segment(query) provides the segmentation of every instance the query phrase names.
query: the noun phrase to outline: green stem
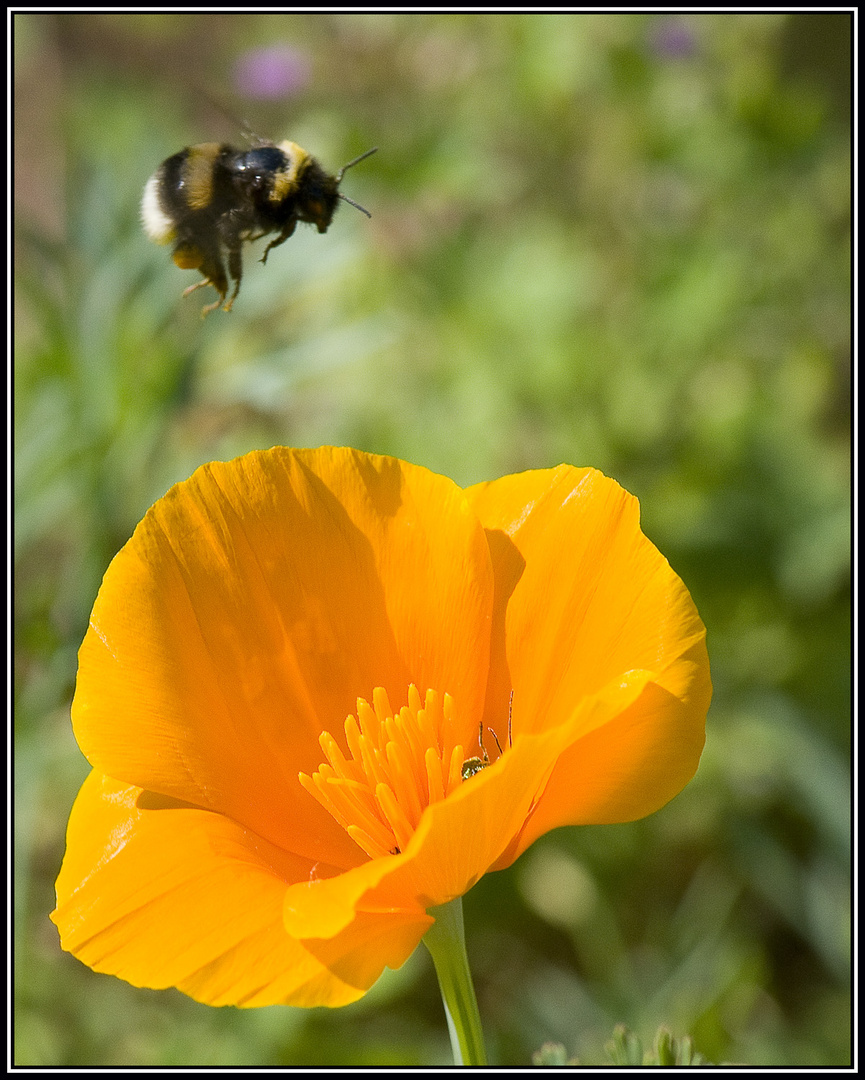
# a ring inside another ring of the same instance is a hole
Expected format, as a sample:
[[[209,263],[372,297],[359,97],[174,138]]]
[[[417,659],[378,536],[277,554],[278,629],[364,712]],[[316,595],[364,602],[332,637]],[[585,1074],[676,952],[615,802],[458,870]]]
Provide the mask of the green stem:
[[[461,897],[429,911],[436,920],[422,939],[432,957],[441,991],[456,1065],[487,1065],[479,1013],[466,954]]]

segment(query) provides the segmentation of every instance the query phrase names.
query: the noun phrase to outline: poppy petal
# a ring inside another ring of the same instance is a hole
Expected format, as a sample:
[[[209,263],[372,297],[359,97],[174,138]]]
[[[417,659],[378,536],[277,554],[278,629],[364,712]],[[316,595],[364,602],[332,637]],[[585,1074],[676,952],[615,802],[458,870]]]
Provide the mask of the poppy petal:
[[[567,748],[560,753],[544,790],[522,830],[493,869],[506,868],[539,837],[554,828],[570,825],[605,824],[637,820],[658,810],[683,789],[696,770],[704,742],[704,730],[695,723],[691,709],[645,674],[646,682],[638,698],[630,704],[611,688],[607,714],[597,716],[604,721],[582,733],[584,718],[575,714],[573,722],[562,727],[570,732]],[[603,700],[608,695],[600,694],[595,700]]]
[[[181,805],[107,778],[94,770],[83,785],[70,816],[66,856],[57,883],[58,905],[52,917],[60,930],[62,945],[94,970],[118,975],[134,985],[156,988],[175,986],[197,1000],[214,1005],[258,1006],[277,1003],[342,1005],[357,999],[369,987],[340,978],[285,933],[281,911],[287,882],[309,876],[309,864],[274,847],[221,815]]]
[[[460,702],[466,738],[481,707],[485,688],[493,589],[492,569],[483,531],[456,484],[419,467],[346,449],[327,447],[304,452],[281,448],[203,467],[153,506],[106,574],[81,651],[73,717],[76,738],[92,765],[117,779],[224,813],[282,848],[348,868],[365,860],[363,852],[297,783],[298,770],[312,771],[322,758],[318,740],[321,729],[339,729],[359,694],[382,685],[399,701],[410,683],[444,687]]]
[[[646,814],[672,797],[695,771],[704,740],[704,723],[711,693],[704,627],[685,586],[639,527],[639,506],[636,499],[598,471],[562,466],[478,485],[467,493],[488,531],[497,579],[495,626],[492,668],[506,671],[514,689],[513,710],[514,734],[564,723],[581,697],[615,686],[624,673],[635,670],[651,671],[655,682],[672,696],[654,694],[641,723],[628,726],[635,732],[655,720],[658,740],[672,738],[665,751],[677,759],[669,774],[679,786],[670,793],[670,783],[663,783]],[[576,792],[585,779],[581,768],[569,776],[570,763],[580,759],[576,750],[556,766],[560,783]],[[639,815],[639,803],[621,793],[620,804],[626,820]],[[615,813],[611,790],[607,814]],[[608,770],[611,788],[618,769]]]

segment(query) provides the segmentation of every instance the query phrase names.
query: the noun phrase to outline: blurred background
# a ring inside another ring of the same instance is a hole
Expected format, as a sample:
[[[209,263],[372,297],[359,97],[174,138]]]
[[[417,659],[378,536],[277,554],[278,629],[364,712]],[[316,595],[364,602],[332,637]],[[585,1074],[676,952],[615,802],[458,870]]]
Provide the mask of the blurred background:
[[[88,769],[68,722],[79,647],[103,572],[149,505],[202,463],[273,445],[345,444],[418,462],[463,484],[562,462],[600,467],[641,499],[643,527],[688,585],[707,627],[715,693],[697,778],[664,810],[636,824],[561,830],[545,836],[508,871],[486,876],[464,899],[469,952],[492,1064],[523,1067],[546,1039],[597,1065],[618,1021],[649,1041],[662,1022],[712,1060],[768,1066],[837,1066],[850,1062],[850,664],[851,14],[18,14],[14,16],[15,397],[15,1064],[34,1066],[438,1065],[452,1060],[433,968],[424,948],[345,1010],[209,1009],[175,991],[149,992],[92,972],[61,950],[49,919],[69,808]],[[263,240],[246,254],[243,287],[232,313],[198,317],[213,290],[180,296],[197,279],[142,235],[138,208],[143,184],[162,160],[191,142],[242,142],[243,123],[267,138],[296,140],[332,171],[375,144],[380,152],[346,174],[342,190],[373,213],[370,220],[343,204],[326,237],[304,226],[262,266]]]

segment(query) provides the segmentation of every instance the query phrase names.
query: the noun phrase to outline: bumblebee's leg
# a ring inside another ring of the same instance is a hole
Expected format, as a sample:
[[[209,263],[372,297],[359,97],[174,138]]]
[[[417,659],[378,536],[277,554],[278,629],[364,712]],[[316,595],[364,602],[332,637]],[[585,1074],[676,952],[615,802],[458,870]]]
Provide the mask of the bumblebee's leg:
[[[271,249],[282,244],[292,235],[295,230],[297,222],[297,218],[292,216],[288,221],[277,238],[269,243],[260,261],[265,264],[268,254]]]
[[[201,318],[203,319],[211,312],[219,308],[223,301],[226,294],[222,293],[217,300],[210,304],[203,307],[201,311]],[[204,282],[200,284],[212,284],[212,282]],[[191,289],[186,291],[189,292],[193,290]]]
[[[223,308],[225,312],[230,311],[235,300],[239,292],[242,275],[242,260],[240,248],[230,250],[228,254],[228,270],[230,277],[234,280],[235,284],[234,289],[230,298]]]
[[[228,288],[228,284],[223,267],[220,261],[219,269],[206,276],[205,280],[187,288],[182,295],[187,296],[198,288],[211,285],[216,289],[219,295],[216,301],[203,307],[201,311],[201,319],[205,318],[210,312],[218,309],[225,299]],[[203,267],[201,272],[205,273]]]
[[[198,269],[204,280],[193,285],[183,291],[184,298],[197,289],[211,284],[219,294],[218,301],[202,308],[202,318],[217,308],[224,302],[228,289],[228,282],[222,260],[218,250],[205,251],[198,247],[188,244],[181,244],[173,252],[173,261],[182,269]]]

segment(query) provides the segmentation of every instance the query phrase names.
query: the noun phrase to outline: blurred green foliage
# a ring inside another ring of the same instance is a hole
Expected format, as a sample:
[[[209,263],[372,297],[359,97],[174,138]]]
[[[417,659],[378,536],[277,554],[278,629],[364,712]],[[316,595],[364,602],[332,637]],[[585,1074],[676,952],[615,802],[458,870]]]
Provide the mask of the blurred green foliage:
[[[177,993],[137,990],[62,953],[49,918],[69,807],[87,769],[68,724],[77,652],[103,571],[149,505],[202,462],[272,445],[346,444],[419,462],[464,484],[563,461],[599,467],[640,497],[644,528],[684,578],[708,627],[715,691],[704,758],[695,781],[662,812],[635,824],[558,831],[543,838],[509,871],[486,876],[464,900],[468,945],[492,1063],[525,1066],[545,1040],[561,1043],[583,1063],[603,1062],[613,1026],[622,1021],[648,1046],[662,1022],[709,1060],[780,1066],[837,1066],[850,1062],[850,14],[782,14],[19,14],[13,17],[15,73],[15,1063],[28,1066],[437,1065],[451,1060],[441,1003],[425,949],[346,1010],[208,1009]],[[326,237],[302,229],[263,266],[249,255],[235,311],[198,319],[205,292],[180,299],[192,276],[144,238],[137,219],[141,188],[156,165],[187,143],[242,140],[219,101],[265,136],[298,140],[332,170],[373,144],[381,152],[347,175],[343,190],[372,211],[371,222],[344,205]]]

